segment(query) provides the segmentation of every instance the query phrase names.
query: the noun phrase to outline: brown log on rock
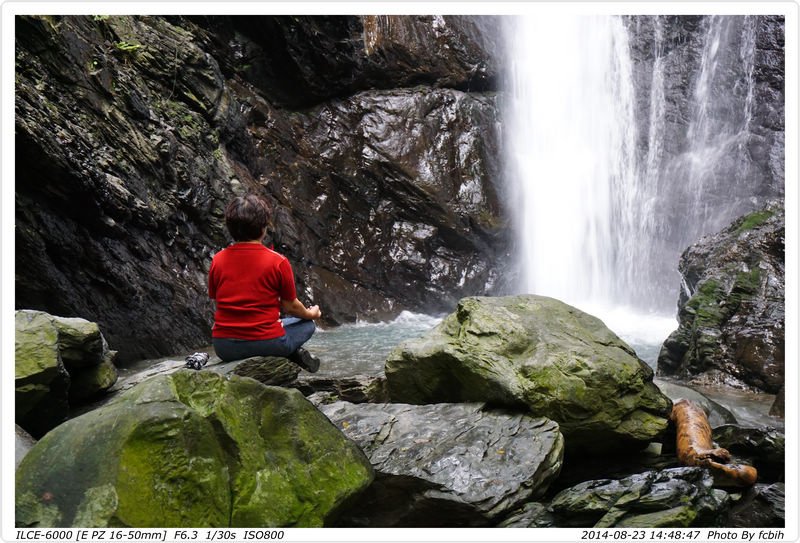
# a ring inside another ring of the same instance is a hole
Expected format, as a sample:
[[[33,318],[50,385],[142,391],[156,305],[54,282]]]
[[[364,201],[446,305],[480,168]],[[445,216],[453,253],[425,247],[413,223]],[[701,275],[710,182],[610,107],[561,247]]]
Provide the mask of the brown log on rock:
[[[680,462],[686,465],[705,467],[711,471],[716,485],[720,486],[749,487],[755,484],[757,477],[757,469],[743,464],[730,464],[731,456],[728,450],[714,446],[711,429],[706,413],[699,405],[689,400],[682,399],[674,403],[671,415],[671,419],[675,424],[677,436],[676,443],[677,455]]]

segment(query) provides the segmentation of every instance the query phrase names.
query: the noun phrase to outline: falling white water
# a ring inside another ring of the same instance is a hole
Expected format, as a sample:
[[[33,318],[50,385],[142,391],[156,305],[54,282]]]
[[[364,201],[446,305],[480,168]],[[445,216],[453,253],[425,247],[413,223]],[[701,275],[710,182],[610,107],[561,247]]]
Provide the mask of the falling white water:
[[[628,50],[628,36],[620,19],[612,17],[585,17],[543,18],[520,18],[511,46],[513,85],[509,119],[511,177],[516,178],[517,230],[522,233],[519,248],[523,271],[522,291],[552,296],[578,306],[613,307],[629,302],[630,285],[637,272],[637,232],[650,213],[640,205],[645,199],[637,182],[636,138],[637,132],[632,67]]]
[[[649,18],[652,35],[652,60],[647,71],[639,66],[635,77],[627,27],[619,17],[561,16],[516,18],[509,45],[512,78],[507,115],[507,160],[521,271],[520,291],[556,297],[603,318],[619,335],[665,337],[675,325],[674,312],[680,279],[676,271],[680,253],[700,236],[720,230],[736,217],[760,204],[754,196],[759,178],[754,175],[747,148],[754,99],[753,76],[756,25],[752,17],[707,17],[695,47],[697,66],[672,63],[667,73],[665,36],[666,18]],[[690,78],[684,133],[675,122],[675,98],[666,96],[675,86],[674,77]],[[638,96],[647,106],[637,108],[635,80],[648,91]]]
[[[755,28],[753,17],[734,17],[712,16],[706,20],[707,27],[700,71],[695,84],[692,118],[688,130],[688,150],[676,163],[686,169],[686,187],[696,196],[688,215],[694,218],[687,232],[691,241],[704,233],[724,228],[731,216],[743,212],[751,191],[749,161],[745,160],[752,112]],[[730,75],[734,70],[746,76],[732,80]],[[731,47],[737,40],[741,46],[731,52]],[[723,201],[719,197],[720,191],[727,196]]]

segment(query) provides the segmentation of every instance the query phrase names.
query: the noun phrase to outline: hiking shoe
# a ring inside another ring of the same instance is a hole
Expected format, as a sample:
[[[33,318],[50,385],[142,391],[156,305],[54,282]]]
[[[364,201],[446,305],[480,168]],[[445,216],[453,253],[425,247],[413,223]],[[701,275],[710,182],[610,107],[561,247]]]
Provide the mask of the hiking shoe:
[[[287,358],[310,373],[314,373],[318,371],[320,363],[319,359],[303,348],[299,348]]]

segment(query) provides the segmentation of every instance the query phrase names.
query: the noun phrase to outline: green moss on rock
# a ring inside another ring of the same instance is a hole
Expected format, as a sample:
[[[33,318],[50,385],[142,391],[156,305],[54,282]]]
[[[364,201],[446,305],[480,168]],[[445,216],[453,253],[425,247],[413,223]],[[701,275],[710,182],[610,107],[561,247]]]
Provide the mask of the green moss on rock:
[[[41,312],[29,311],[16,311],[15,316],[15,379],[19,381],[43,374],[42,379],[46,379],[50,375],[54,375],[60,372],[59,366],[63,367],[58,352],[58,330],[49,315]]]
[[[554,299],[537,296],[516,296],[501,298],[466,298],[461,301],[456,311],[425,337],[405,343],[391,353],[386,363],[387,386],[393,402],[420,403],[482,401],[526,409],[535,416],[543,416],[559,422],[568,447],[615,448],[634,441],[646,441],[660,434],[666,427],[671,403],[652,383],[653,372],[633,351],[598,319]]]
[[[695,327],[717,327],[721,321],[726,318],[727,312],[720,304],[721,300],[725,298],[720,283],[712,279],[708,279],[699,285],[697,290],[686,303],[685,311],[695,314]]]
[[[651,528],[672,527],[685,528],[693,526],[697,515],[696,509],[689,505],[675,507],[667,510],[641,514],[625,518],[616,525],[616,527],[639,528]]]
[[[775,212],[767,209],[768,210],[760,210],[747,215],[742,218],[741,223],[737,228],[735,233],[738,235],[746,231],[754,229],[763,224],[775,214]]]
[[[59,333],[50,316],[39,311],[16,311],[15,318],[15,421],[34,436],[39,437],[66,418],[69,409],[68,396],[70,377],[62,361],[59,351]]]
[[[17,525],[81,525],[87,521],[97,526],[210,526],[322,526],[343,501],[372,482],[373,470],[361,451],[343,435],[297,391],[267,387],[251,379],[236,377],[225,378],[215,373],[184,370],[157,377],[141,383],[108,405],[59,426],[32,448],[17,470],[17,496],[29,496],[17,510]],[[58,521],[46,511],[38,496],[53,496],[48,504],[59,510]]]

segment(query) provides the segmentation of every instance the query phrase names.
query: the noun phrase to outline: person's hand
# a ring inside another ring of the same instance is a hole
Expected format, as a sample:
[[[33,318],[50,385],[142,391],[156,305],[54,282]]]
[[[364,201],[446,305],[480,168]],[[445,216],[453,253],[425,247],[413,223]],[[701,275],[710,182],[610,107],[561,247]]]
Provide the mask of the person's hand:
[[[316,320],[320,318],[321,318],[322,314],[320,309],[318,305],[314,305],[308,308],[308,315],[309,320]]]

